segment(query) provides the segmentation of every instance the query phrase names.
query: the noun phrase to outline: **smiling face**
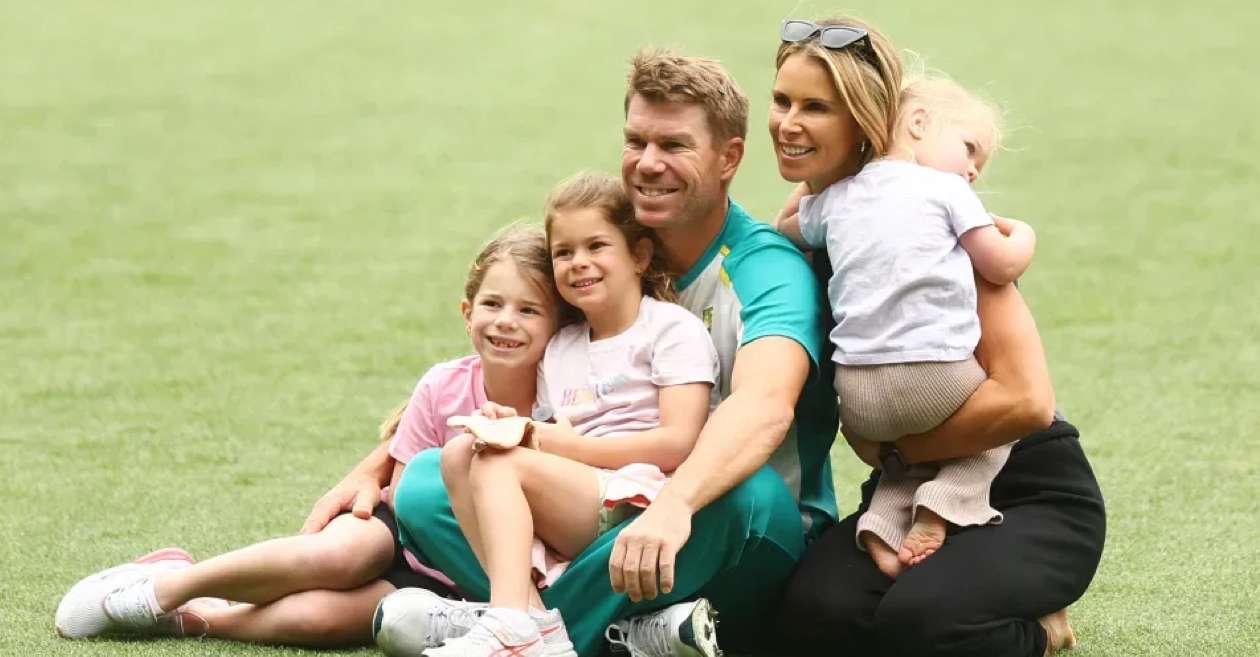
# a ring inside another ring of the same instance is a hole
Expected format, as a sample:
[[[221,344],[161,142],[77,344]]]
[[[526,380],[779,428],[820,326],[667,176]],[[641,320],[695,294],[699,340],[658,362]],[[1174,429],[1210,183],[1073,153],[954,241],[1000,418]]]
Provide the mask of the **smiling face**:
[[[785,59],[776,76],[769,115],[769,130],[781,176],[790,182],[807,182],[812,193],[817,193],[829,185],[856,171],[862,158],[858,148],[863,138],[862,132],[841,96],[827,68],[815,58],[802,52]]]
[[[536,273],[523,270],[509,259],[502,259],[490,265],[473,299],[463,299],[461,309],[473,346],[485,365],[519,368],[535,367],[542,358],[547,343],[557,328],[557,311],[555,302],[546,290],[546,281],[540,281]]]
[[[652,228],[678,228],[706,219],[725,202],[725,185],[733,176],[742,152],[742,138],[719,140],[712,134],[703,105],[693,103],[653,102],[635,94],[627,105],[621,173],[624,185],[640,222]]]
[[[632,305],[637,308],[642,295],[641,275],[650,261],[652,250],[651,241],[643,239],[631,249],[622,232],[607,219],[602,209],[593,207],[558,210],[549,226],[549,240],[556,286],[562,298],[583,312],[590,320]]]

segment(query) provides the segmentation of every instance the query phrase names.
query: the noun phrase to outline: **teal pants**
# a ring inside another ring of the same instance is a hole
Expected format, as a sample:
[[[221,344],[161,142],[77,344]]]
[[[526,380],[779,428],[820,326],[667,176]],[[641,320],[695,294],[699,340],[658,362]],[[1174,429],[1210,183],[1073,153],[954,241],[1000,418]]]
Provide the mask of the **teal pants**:
[[[777,472],[765,465],[750,478],[693,516],[691,538],[677,557],[675,586],[671,593],[637,603],[611,590],[608,563],[616,536],[632,519],[601,535],[576,558],[556,582],[541,594],[546,605],[561,610],[576,648],[582,657],[598,656],[604,647],[604,630],[611,622],[697,597],[708,597],[720,614],[719,638],[724,648],[756,648],[786,582],[804,550],[804,537],[796,502]],[[489,583],[453,516],[440,473],[440,449],[429,449],[417,455],[406,468],[394,494],[395,509],[403,545],[454,580],[460,588],[475,599],[489,599]]]

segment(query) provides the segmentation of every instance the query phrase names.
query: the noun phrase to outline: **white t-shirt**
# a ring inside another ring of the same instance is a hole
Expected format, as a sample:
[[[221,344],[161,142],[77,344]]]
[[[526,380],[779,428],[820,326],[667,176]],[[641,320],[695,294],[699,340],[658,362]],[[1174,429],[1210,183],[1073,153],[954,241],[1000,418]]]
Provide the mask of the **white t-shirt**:
[[[698,382],[714,384],[718,375],[718,358],[711,339],[702,321],[682,307],[644,296],[635,323],[622,334],[591,342],[589,324],[584,322],[562,328],[549,341],[539,372],[537,415],[563,415],[571,421],[579,434],[591,437],[653,429],[660,424],[659,387]]]
[[[818,194],[803,198],[800,207],[800,230],[806,242],[815,247],[826,247],[834,272],[828,284],[828,296],[836,325],[829,336],[836,347],[832,360],[843,365],[868,365],[911,362],[953,362],[971,356],[980,337],[973,270],[969,257],[958,238],[969,230],[994,223],[979,199],[962,177],[903,161],[880,159],[865,166],[858,174],[835,183]]]

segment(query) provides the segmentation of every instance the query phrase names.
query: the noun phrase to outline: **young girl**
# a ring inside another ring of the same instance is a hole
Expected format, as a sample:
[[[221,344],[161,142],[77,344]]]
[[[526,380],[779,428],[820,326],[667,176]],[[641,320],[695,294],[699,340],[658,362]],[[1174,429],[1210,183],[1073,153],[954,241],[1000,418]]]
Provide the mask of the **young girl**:
[[[63,637],[78,638],[116,632],[181,636],[211,636],[243,641],[321,646],[369,642],[372,615],[380,599],[399,588],[415,586],[449,594],[450,580],[401,550],[391,508],[382,503],[373,518],[363,519],[344,513],[318,532],[266,541],[195,564],[182,549],[166,549],[82,580],[65,595],[56,611],[56,631]],[[471,414],[489,401],[528,414],[534,402],[538,365],[562,314],[552,282],[550,255],[544,233],[537,228],[509,227],[486,244],[471,266],[460,308],[475,354],[434,366],[420,381],[408,403],[382,429],[394,461],[392,482],[396,483],[404,465],[420,450],[441,446],[460,430],[446,427],[448,417]],[[222,598],[247,603],[227,606]]]
[[[1000,135],[996,110],[950,81],[926,80],[909,85],[903,92],[886,156],[866,164],[857,175],[840,179],[824,167],[805,180],[812,195],[801,198],[799,215],[781,221],[779,229],[804,248],[825,247],[835,272],[828,289],[836,325],[832,335],[842,430],[847,437],[889,443],[903,436],[927,432],[949,418],[988,378],[973,354],[980,336],[973,271],[997,286],[1012,282],[1028,267],[1036,241],[1032,229],[1021,222],[990,216],[970,187],[998,146]],[[936,472],[919,468],[900,473],[886,466],[867,513],[858,520],[858,539],[890,578],[931,555],[944,543],[948,523],[962,526],[1001,522],[1002,515],[988,504],[989,485],[1009,456],[1010,444],[974,456],[942,462]],[[791,115],[771,122],[783,170],[792,171],[799,161],[814,155],[826,137],[808,129],[810,119]],[[839,95],[825,72],[785,64],[776,85],[776,104],[797,95],[823,105]],[[853,47],[862,49],[862,36],[851,30]],[[799,36],[785,23],[784,41]]]
[[[537,417],[555,417],[555,423],[534,422],[525,446],[505,449],[487,446],[474,454],[472,436],[451,441],[442,451],[442,471],[454,513],[490,581],[490,606],[469,634],[423,653],[435,657],[506,654],[543,655],[543,643],[552,641],[538,620],[542,605],[532,573],[539,573],[544,584],[559,571],[536,559],[535,536],[563,559],[572,559],[601,534],[633,513],[632,505],[646,506],[664,484],[665,476],[687,457],[707,416],[718,367],[716,352],[702,322],[683,308],[667,302],[672,296],[649,230],[637,223],[620,181],[609,177],[582,174],[561,184],[548,198],[545,215],[556,286],[562,298],[580,311],[584,321],[561,329],[548,345],[539,376]]]

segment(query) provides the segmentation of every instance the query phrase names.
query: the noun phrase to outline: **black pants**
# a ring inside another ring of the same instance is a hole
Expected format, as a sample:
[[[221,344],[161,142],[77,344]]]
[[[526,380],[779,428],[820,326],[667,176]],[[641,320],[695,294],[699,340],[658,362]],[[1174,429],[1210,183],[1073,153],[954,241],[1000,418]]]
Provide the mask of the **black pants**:
[[[856,520],[869,503],[878,472],[863,485],[862,507],[811,544],[789,583],[777,622],[782,641],[801,655],[836,655],[872,657],[962,656],[991,657],[1041,657],[1047,637],[1036,619],[1065,607],[1083,595],[1100,562],[1105,532],[1104,504],[1095,477],[1079,445],[1077,429],[1062,421],[1019,442],[991,487],[991,504],[1005,515],[1003,524],[952,530],[943,547],[923,563],[905,570],[895,581],[885,577],[855,544]]]

